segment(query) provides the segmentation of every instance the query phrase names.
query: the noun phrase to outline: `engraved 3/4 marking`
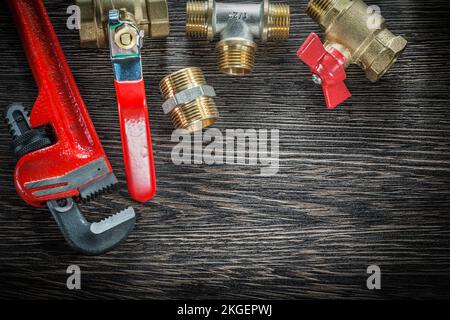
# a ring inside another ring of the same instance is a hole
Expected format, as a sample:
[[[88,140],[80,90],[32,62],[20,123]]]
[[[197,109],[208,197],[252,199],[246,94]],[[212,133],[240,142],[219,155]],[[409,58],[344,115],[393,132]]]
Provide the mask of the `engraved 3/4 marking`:
[[[247,20],[248,18],[248,14],[245,12],[233,12],[229,14],[229,18],[231,19],[240,20]]]

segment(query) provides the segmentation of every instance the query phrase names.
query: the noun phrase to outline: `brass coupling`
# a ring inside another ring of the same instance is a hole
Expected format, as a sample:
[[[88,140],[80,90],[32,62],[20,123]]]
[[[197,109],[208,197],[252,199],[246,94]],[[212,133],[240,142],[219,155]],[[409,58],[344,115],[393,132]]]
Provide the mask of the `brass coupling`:
[[[361,67],[370,81],[375,82],[379,80],[391,67],[404,50],[406,48],[407,42],[403,37],[394,35],[387,27],[385,19],[375,9],[370,7],[361,0],[311,0],[308,5],[306,11],[322,28],[325,33],[325,42],[324,46],[329,50],[334,49],[338,50],[347,60],[345,67],[351,64],[355,64]]]
[[[165,114],[169,115],[173,124],[176,129],[184,129],[190,132],[194,132],[212,125],[217,121],[219,114],[213,98],[216,96],[214,88],[208,85],[201,69],[194,67],[180,70],[165,77],[160,83],[161,92],[166,101],[163,105],[163,109]]]
[[[76,0],[76,5],[78,5],[81,13],[81,23],[80,34],[81,46],[85,48],[104,48],[108,47],[108,14],[111,9],[118,9],[127,12],[127,20],[133,23],[139,29],[144,31],[145,35],[154,38],[163,38],[168,36],[169,32],[169,17],[167,0]],[[125,34],[123,42],[129,42],[129,37]]]
[[[257,47],[255,40],[259,39],[263,42],[277,40],[285,40],[289,37],[290,27],[290,5],[285,3],[275,3],[270,0],[264,0],[254,3],[228,3],[211,0],[187,0],[186,32],[188,37],[212,41],[216,35],[220,35],[221,41],[217,44],[219,68],[222,72],[232,75],[245,75],[251,73],[254,67],[255,54]]]

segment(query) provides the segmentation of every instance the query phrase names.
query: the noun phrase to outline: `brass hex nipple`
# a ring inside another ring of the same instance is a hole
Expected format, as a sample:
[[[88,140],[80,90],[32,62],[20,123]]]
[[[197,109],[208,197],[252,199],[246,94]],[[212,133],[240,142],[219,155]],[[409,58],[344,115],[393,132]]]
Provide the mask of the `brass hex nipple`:
[[[325,47],[338,49],[348,60],[348,64],[352,63],[358,65],[365,71],[367,78],[371,81],[376,82],[387,72],[404,50],[406,48],[407,42],[403,37],[395,35],[387,29],[385,20],[375,9],[371,9],[361,0],[311,0],[308,5],[306,11],[325,31]]]
[[[124,9],[128,15],[127,19],[134,24],[141,30],[144,30],[145,35],[154,38],[163,38],[168,36],[169,32],[169,20],[167,0],[76,0],[76,5],[80,6],[81,16],[81,25],[80,32],[81,46],[85,48],[104,48],[108,47],[108,32],[107,28],[108,20],[108,14],[111,9]]]
[[[213,87],[208,86],[202,71],[198,68],[193,67],[180,70],[165,77],[160,83],[161,92],[166,101],[163,106],[164,113],[169,115],[173,124],[176,129],[184,129],[193,132],[212,125],[217,121],[219,114],[213,99],[216,95]]]
[[[221,39],[217,45],[219,69],[225,73],[233,75],[245,75],[251,73],[254,67],[254,59],[257,46],[255,39],[259,39],[263,42],[277,40],[284,40],[289,37],[290,27],[290,5],[283,3],[274,3],[270,0],[265,0],[255,3],[225,3],[212,0],[187,0],[187,7],[186,30],[188,37],[212,41],[215,35],[219,34]]]

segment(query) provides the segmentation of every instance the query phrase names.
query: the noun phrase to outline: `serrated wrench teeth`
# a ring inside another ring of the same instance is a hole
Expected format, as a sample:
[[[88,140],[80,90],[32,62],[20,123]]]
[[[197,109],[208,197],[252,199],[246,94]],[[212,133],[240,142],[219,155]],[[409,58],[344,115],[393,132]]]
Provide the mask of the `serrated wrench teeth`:
[[[118,226],[123,223],[132,219],[135,219],[135,212],[133,208],[132,207],[128,207],[128,208],[99,222],[93,223],[91,224],[90,229],[92,233],[97,234],[101,234]]]
[[[118,183],[116,176],[112,173],[108,173],[101,178],[79,188],[81,200],[84,202],[87,202],[95,199],[104,194],[109,193],[115,189]]]

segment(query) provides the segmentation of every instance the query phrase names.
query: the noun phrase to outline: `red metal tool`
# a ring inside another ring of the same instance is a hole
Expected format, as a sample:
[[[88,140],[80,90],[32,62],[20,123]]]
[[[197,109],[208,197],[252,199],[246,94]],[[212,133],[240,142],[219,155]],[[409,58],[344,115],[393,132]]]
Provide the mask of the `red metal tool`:
[[[148,201],[156,194],[156,179],[153,155],[147,102],[142,70],[141,49],[143,43],[144,33],[128,20],[121,20],[121,11],[112,9],[109,14],[109,38],[111,54],[115,75],[115,86],[119,113],[124,160],[128,189],[131,197],[135,200],[143,203]],[[127,36],[127,46],[120,43],[122,37]]]
[[[298,57],[306,64],[309,66],[314,76],[314,81],[322,86],[327,106],[330,109],[334,109],[340,104],[349,98],[351,94],[344,82],[346,78],[345,64],[347,59],[342,53],[335,48],[331,47],[327,50],[319,38],[315,33],[311,33],[307,39],[300,48],[297,53]]]
[[[9,4],[29,62],[39,89],[39,95],[29,117],[20,104],[13,104],[7,111],[6,118],[13,136],[14,151],[19,159],[15,171],[14,179],[18,193],[28,204],[38,207],[48,206],[69,244],[76,249],[87,254],[99,254],[109,250],[125,239],[135,223],[135,213],[131,207],[102,222],[90,224],[84,218],[73,199],[90,199],[117,182],[77,87],[45,8],[41,0],[9,0]]]

